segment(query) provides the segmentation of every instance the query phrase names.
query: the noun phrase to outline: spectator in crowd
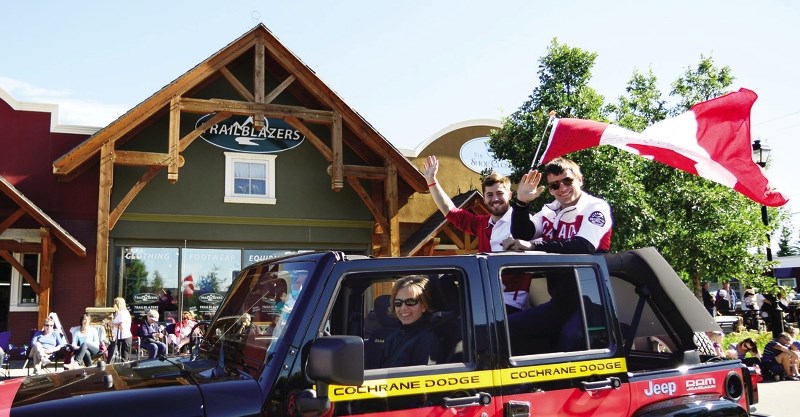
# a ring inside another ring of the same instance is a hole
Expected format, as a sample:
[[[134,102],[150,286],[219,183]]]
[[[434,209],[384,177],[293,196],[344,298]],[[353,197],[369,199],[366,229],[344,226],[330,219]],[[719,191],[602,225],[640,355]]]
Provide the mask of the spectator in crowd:
[[[405,276],[396,281],[393,285],[391,296],[390,313],[398,318],[401,323],[400,330],[387,336],[381,366],[386,368],[393,367],[436,364],[440,359],[442,349],[440,341],[434,330],[430,315],[434,312],[430,284],[428,278],[423,276]]]
[[[766,370],[774,375],[778,381],[782,372],[784,379],[797,381],[800,380],[800,374],[798,374],[798,357],[790,349],[790,345],[792,341],[791,336],[785,332],[780,334],[766,345],[762,356],[762,370]]]
[[[31,341],[31,353],[33,364],[33,368],[34,374],[38,374],[42,368],[48,366],[51,362],[51,356],[60,352],[64,351],[67,345],[64,339],[60,333],[54,331],[54,321],[49,317],[44,321],[44,326],[41,331],[36,332]]]
[[[71,347],[73,352],[74,364],[77,366],[90,366],[92,361],[92,356],[100,353],[100,338],[95,327],[91,325],[91,317],[87,314],[81,315],[80,325],[76,326],[71,329],[72,337],[72,343]]]
[[[168,335],[168,341],[178,352],[184,346],[189,343],[192,330],[197,323],[194,319],[194,314],[190,311],[187,310],[182,312],[182,320],[175,324],[175,328],[174,332]]]
[[[237,332],[243,335],[254,334],[261,334],[260,328],[256,325],[252,323],[252,316],[248,313],[243,313],[240,318],[237,324],[238,328]]]
[[[702,299],[704,306],[712,317],[714,316],[714,300],[713,296],[709,293],[709,282],[705,281],[701,285]]]
[[[159,314],[157,310],[149,310],[146,316],[146,321],[140,327],[140,341],[141,347],[148,351],[148,358],[151,359],[165,355],[167,347],[165,342],[163,342],[164,336],[161,332],[160,326],[158,322]]]
[[[758,350],[756,342],[751,338],[746,338],[736,343],[731,343],[728,347],[728,349],[725,354],[725,357],[731,359],[738,359],[749,366],[760,363],[761,355]]]
[[[115,352],[119,357],[122,361],[128,361],[130,355],[132,343],[132,332],[131,334],[132,319],[124,298],[118,297],[113,300],[113,305],[116,312],[111,323],[111,338],[112,342],[108,352],[110,360],[114,358]]]
[[[722,348],[723,338],[723,332],[719,331],[711,331],[705,332],[712,344],[714,355],[718,357],[724,357],[725,353]]]
[[[717,292],[715,298],[715,306],[719,314],[732,314],[735,312],[736,304],[736,298],[735,293],[730,287],[730,282],[724,282],[721,287]]]

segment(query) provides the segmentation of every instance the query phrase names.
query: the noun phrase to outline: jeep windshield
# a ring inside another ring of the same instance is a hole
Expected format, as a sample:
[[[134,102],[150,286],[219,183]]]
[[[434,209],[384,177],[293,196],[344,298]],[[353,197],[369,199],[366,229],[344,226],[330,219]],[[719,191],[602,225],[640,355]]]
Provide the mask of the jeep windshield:
[[[223,355],[226,368],[234,368],[256,377],[260,374],[269,359],[269,354],[278,346],[285,326],[291,319],[296,301],[305,287],[305,281],[314,264],[310,262],[287,262],[285,263],[267,263],[246,269],[234,282],[230,288],[228,294],[207,331],[201,349],[207,356],[217,360]]]

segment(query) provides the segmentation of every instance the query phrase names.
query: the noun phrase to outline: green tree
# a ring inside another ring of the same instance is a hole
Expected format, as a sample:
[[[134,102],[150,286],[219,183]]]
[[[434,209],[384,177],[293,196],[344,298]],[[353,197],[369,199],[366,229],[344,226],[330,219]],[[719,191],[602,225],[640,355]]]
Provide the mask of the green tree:
[[[787,227],[783,227],[782,226],[778,243],[778,247],[777,256],[792,256],[800,254],[796,245],[793,245],[791,236],[792,230]]]
[[[764,256],[752,252],[753,248],[764,247],[767,232],[760,220],[759,206],[728,188],[667,166],[649,161],[612,147],[600,147],[573,153],[568,156],[581,165],[585,179],[585,190],[606,199],[612,207],[615,225],[612,250],[616,251],[648,246],[657,247],[679,274],[699,294],[700,280],[724,280],[739,279],[742,285],[763,284],[769,279],[762,274],[768,268]],[[539,144],[550,110],[555,110],[559,117],[573,117],[603,121],[610,117],[619,125],[638,131],[668,116],[686,111],[691,105],[726,93],[733,80],[729,67],[717,68],[712,59],[702,56],[696,68],[689,67],[672,85],[671,95],[678,101],[674,107],[668,108],[657,87],[657,79],[650,70],[646,75],[635,70],[623,96],[614,104],[603,105],[603,99],[588,85],[596,54],[553,41],[539,64],[539,84],[521,107],[504,121],[503,126],[492,134],[492,149],[496,156],[511,161],[516,170],[511,178],[515,181],[531,166],[532,154]],[[544,198],[531,207],[537,211]]]
[[[153,292],[157,294],[159,294],[161,289],[164,288],[164,283],[163,278],[159,271],[154,271],[153,276],[151,287]]]
[[[125,262],[124,279],[126,301],[131,303],[133,294],[147,291],[147,282],[148,272],[145,264],[140,259],[133,259]]]

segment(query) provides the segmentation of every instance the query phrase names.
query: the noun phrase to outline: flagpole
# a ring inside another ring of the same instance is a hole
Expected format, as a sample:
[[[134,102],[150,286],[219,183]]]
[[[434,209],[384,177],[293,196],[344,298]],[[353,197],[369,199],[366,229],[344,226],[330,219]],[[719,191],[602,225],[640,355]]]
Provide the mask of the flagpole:
[[[555,118],[556,112],[552,110],[549,113],[548,121],[544,129],[535,153],[534,157],[532,161],[531,168],[532,169],[539,165],[539,163],[537,163],[537,159],[539,159],[539,154],[542,144],[544,141],[547,134],[548,130],[552,125]]]

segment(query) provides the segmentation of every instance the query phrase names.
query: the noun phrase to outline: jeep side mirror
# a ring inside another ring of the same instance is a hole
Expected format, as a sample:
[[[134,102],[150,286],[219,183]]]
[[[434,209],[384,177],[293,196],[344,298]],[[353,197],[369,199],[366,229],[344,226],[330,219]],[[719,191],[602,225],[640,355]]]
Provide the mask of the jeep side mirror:
[[[353,386],[362,384],[364,380],[364,351],[363,338],[356,336],[327,336],[316,339],[311,345],[306,366],[306,375],[316,383],[316,392],[308,390],[297,397],[298,410],[302,413],[316,412],[321,414],[329,409],[330,403],[328,396],[328,385],[332,384]]]

